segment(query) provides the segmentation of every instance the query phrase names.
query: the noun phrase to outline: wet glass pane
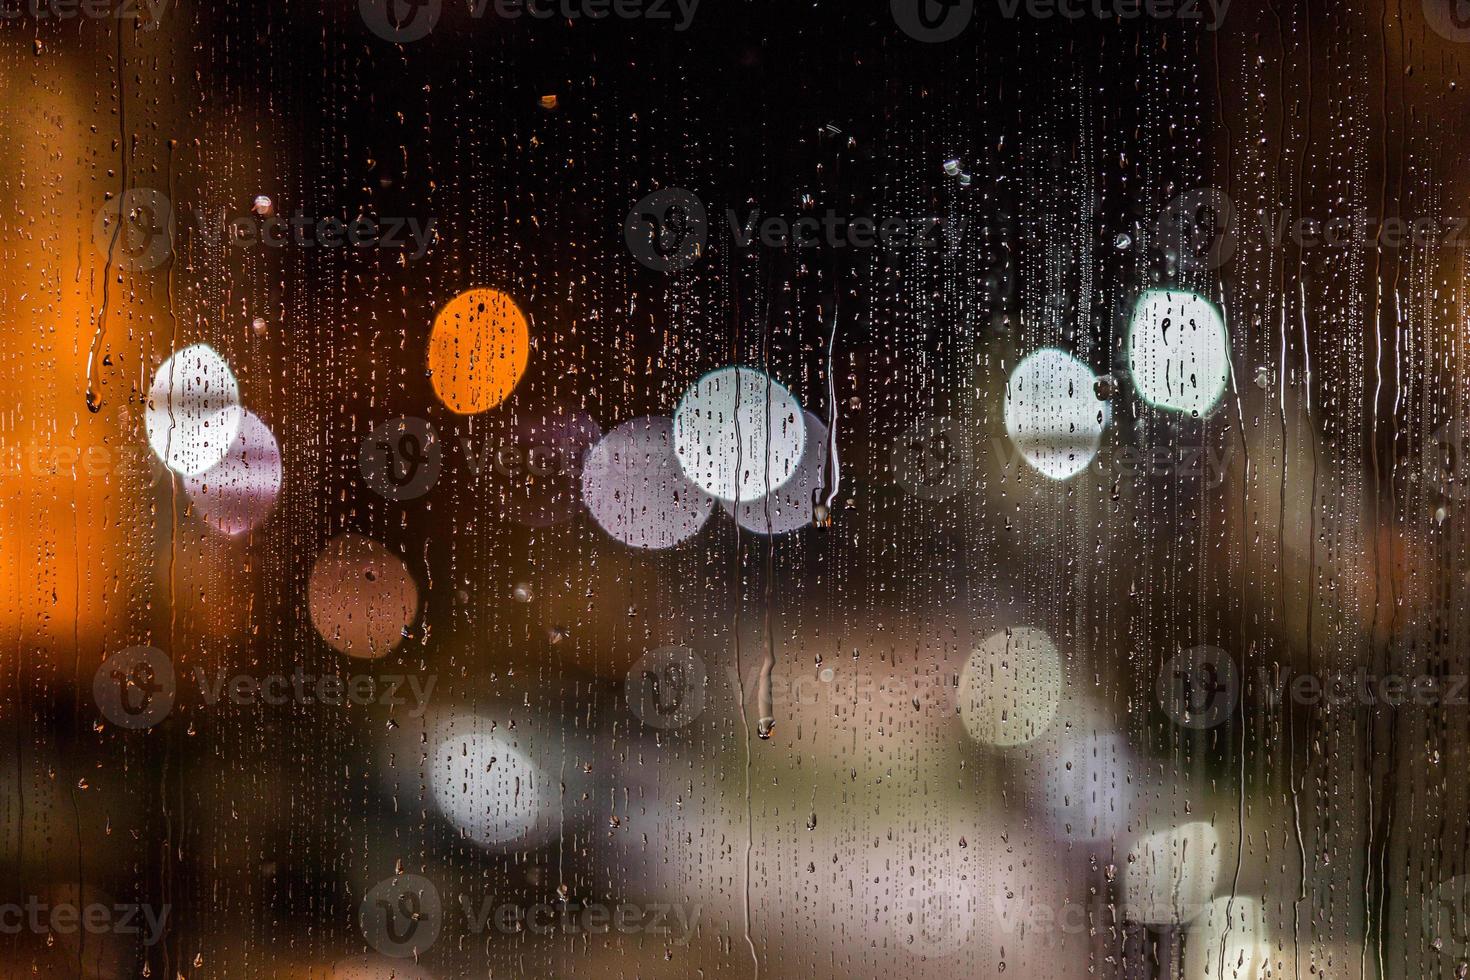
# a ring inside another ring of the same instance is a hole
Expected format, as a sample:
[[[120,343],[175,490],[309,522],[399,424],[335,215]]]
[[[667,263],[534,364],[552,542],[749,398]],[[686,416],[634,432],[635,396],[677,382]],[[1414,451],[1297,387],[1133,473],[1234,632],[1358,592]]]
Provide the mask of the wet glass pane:
[[[273,980],[975,977],[1231,980],[1464,977],[1470,969],[1470,677],[1465,440],[1470,414],[1469,14],[1460,0],[1361,3],[1242,0],[227,0],[0,0],[0,844],[0,976]]]

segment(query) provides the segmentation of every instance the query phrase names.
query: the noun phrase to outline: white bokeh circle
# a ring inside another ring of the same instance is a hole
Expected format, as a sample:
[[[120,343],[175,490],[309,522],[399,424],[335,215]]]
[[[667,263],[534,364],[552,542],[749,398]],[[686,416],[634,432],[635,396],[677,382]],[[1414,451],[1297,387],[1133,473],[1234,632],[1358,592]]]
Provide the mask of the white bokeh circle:
[[[803,412],[796,398],[783,386],[758,369],[734,366],[708,373],[686,391],[674,416],[675,453],[687,477],[709,494],[726,501],[741,502],[755,501],[784,486],[794,475],[802,459],[807,437]]]
[[[429,782],[438,811],[468,838],[484,848],[516,842],[533,830],[548,788],[533,761],[516,746],[514,736],[495,730],[487,719],[469,715],[455,715],[438,725],[432,737]]]
[[[1051,480],[1068,480],[1085,470],[1095,457],[1110,413],[1106,403],[1097,399],[1094,389],[1095,375],[1088,365],[1070,354],[1054,348],[1042,348],[1025,357],[1013,371],[1007,384],[1004,406],[1004,420],[1007,434],[1030,466]]]
[[[225,458],[239,431],[243,412],[236,378],[224,358],[207,344],[196,344],[177,351],[163,362],[154,374],[145,410],[145,427],[151,450],[170,470],[185,475],[198,475],[217,465]]]
[[[687,478],[674,455],[673,421],[662,417],[642,417],[622,423],[593,445],[584,458],[581,485],[583,502],[599,525],[615,539],[630,546],[647,549],[665,549],[680,543],[700,531],[713,509],[714,499]]]
[[[1139,836],[1129,847],[1122,883],[1125,918],[1152,925],[1188,923],[1201,913],[1212,899],[1221,870],[1220,835],[1214,826],[1204,821],[1193,821]]]
[[[994,633],[972,652],[962,672],[958,694],[958,708],[961,719],[970,736],[989,746],[1008,748],[1029,743],[1048,731],[1060,706],[1062,687],[1062,665],[1059,651],[1045,631],[1035,627],[1018,627]]]
[[[801,529],[813,523],[813,492],[821,486],[827,456],[829,430],[823,422],[810,412],[804,412],[806,440],[802,456],[792,477],[780,488],[767,495],[737,504],[728,500],[723,502],[724,509],[733,515],[743,529],[762,535],[780,535]]]
[[[1203,297],[1185,291],[1148,290],[1139,299],[1131,319],[1127,343],[1128,367],[1139,395],[1151,405],[1200,417],[1208,415],[1218,404],[1227,387],[1230,372],[1229,339],[1223,317],[1215,305]]]

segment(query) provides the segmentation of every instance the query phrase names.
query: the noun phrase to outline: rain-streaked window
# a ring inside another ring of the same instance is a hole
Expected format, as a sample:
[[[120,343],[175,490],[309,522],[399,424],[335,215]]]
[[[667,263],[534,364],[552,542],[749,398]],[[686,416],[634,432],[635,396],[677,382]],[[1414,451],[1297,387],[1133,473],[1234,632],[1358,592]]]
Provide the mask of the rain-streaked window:
[[[1151,0],[0,0],[0,388],[0,977],[193,980],[463,980],[469,978],[1413,980],[1470,974],[1470,476],[1462,460],[1470,411],[1470,16],[1461,1]]]

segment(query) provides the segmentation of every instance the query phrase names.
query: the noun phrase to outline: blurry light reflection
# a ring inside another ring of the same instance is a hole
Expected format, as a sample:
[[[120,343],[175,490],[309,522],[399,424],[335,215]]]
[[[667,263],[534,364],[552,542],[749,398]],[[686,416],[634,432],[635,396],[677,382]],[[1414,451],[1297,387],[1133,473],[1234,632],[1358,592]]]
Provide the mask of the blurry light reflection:
[[[484,847],[514,842],[525,836],[535,825],[546,790],[545,780],[528,756],[516,747],[514,736],[498,731],[492,721],[473,715],[461,714],[448,717],[437,725],[431,737],[430,785],[437,809],[469,839]]]
[[[973,651],[961,675],[958,699],[960,717],[971,737],[985,744],[1006,749],[1030,742],[1046,732],[1056,716],[1062,693],[1062,671],[1059,651],[1044,630],[1031,627],[1019,627],[992,634]]]
[[[1184,980],[1261,980],[1277,974],[1270,970],[1271,951],[1261,901],[1245,894],[1216,897],[1191,924],[1185,940]]]
[[[279,447],[270,429],[254,414],[245,409],[242,414],[238,433],[225,458],[218,464],[201,474],[185,476],[183,483],[190,499],[202,518],[220,533],[235,537],[252,529],[265,519],[274,505],[282,484],[282,465]]]
[[[154,375],[145,412],[145,426],[150,446],[155,454],[170,469],[183,475],[198,475],[219,464],[226,456],[240,428],[242,411],[237,380],[225,359],[208,345],[198,344],[179,350],[163,362]]]
[[[458,414],[478,414],[500,405],[518,385],[528,365],[530,346],[529,320],[509,295],[495,289],[472,289],[455,296],[438,312],[430,335],[428,361],[434,391],[446,406]]]
[[[1096,455],[1109,414],[1108,404],[1097,399],[1094,389],[1095,375],[1085,363],[1056,348],[1044,348],[1029,355],[1015,368],[1007,384],[1003,415],[1008,435],[1031,467],[1052,480],[1067,480],[1086,469]]]
[[[813,521],[813,493],[821,486],[827,451],[828,428],[811,412],[803,412],[805,423],[805,446],[795,471],[787,483],[771,493],[739,504],[729,501],[724,502],[725,511],[732,513],[742,528],[757,534],[774,535],[785,534],[811,525]]]
[[[308,607],[311,621],[323,639],[336,651],[358,658],[373,659],[384,657],[400,643],[419,608],[418,586],[402,561],[377,542],[347,531],[328,542],[314,564],[308,584]]]
[[[1189,922],[1202,912],[1214,893],[1221,867],[1220,835],[1212,825],[1203,821],[1192,822],[1142,835],[1130,845],[1122,883],[1125,918],[1147,924],[1163,925]]]
[[[660,417],[643,417],[620,424],[587,452],[582,474],[582,499],[599,525],[611,536],[626,545],[648,549],[669,548],[696,534],[713,511],[714,499],[687,479],[674,454],[673,421]]]
[[[687,476],[705,491],[725,501],[754,501],[785,485],[794,475],[803,456],[806,439],[803,411],[793,394],[760,370],[735,366],[720,369],[704,376],[685,393],[674,416],[675,453]]]
[[[1124,831],[1135,804],[1135,764],[1127,739],[1117,732],[1074,726],[1066,730],[1056,725],[1052,736],[1039,746],[1036,758],[1028,761],[1028,772],[1034,795],[1040,799],[1046,827],[1057,840],[1096,841],[1112,839]]]
[[[1211,302],[1193,293],[1150,289],[1140,297],[1131,320],[1127,341],[1129,370],[1140,396],[1151,405],[1202,418],[1215,408],[1226,388],[1230,370],[1228,334],[1221,313]]]

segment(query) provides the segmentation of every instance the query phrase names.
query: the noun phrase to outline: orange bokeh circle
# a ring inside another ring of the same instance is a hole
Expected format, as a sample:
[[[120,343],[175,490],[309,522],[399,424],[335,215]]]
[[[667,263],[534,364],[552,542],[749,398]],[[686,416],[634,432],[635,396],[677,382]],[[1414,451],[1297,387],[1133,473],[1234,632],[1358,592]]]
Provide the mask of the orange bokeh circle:
[[[447,407],[458,414],[475,414],[494,408],[508,397],[525,373],[529,359],[530,337],[528,319],[509,295],[494,289],[476,287],[454,297],[437,314],[429,342],[428,364],[435,393]]]

